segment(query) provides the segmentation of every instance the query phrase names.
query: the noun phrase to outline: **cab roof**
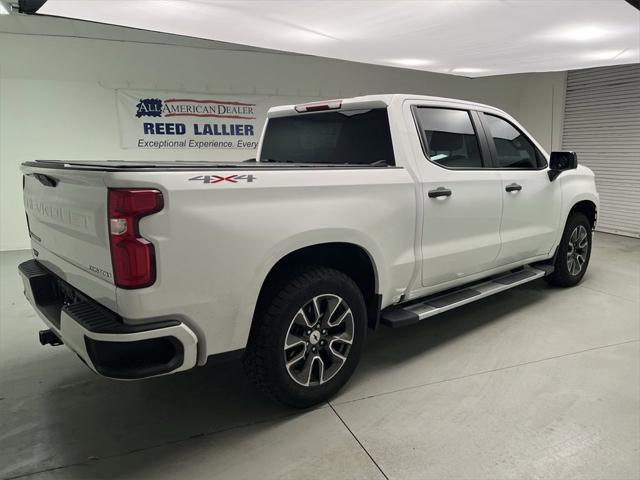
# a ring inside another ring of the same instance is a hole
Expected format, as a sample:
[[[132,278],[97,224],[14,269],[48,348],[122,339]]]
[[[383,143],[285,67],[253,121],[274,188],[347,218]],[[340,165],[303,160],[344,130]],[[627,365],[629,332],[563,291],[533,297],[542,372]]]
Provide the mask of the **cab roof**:
[[[334,99],[310,102],[294,105],[286,105],[271,107],[268,111],[268,117],[288,116],[307,113],[324,110],[346,110],[380,108],[385,108],[393,104],[401,103],[407,100],[416,101],[439,105],[445,104],[472,109],[497,112],[508,115],[500,109],[491,106],[475,102],[451,98],[410,94],[385,94],[369,95],[338,99]],[[308,111],[305,107],[311,107]],[[320,108],[323,106],[327,108]]]

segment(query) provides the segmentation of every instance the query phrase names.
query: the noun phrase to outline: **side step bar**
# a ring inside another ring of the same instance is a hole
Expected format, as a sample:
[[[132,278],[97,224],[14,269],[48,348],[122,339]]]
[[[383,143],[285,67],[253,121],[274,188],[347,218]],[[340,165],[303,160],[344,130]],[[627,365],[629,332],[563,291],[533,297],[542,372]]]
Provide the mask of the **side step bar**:
[[[546,265],[538,265],[534,267],[530,266],[469,285],[460,288],[443,294],[441,293],[415,300],[405,304],[388,308],[381,313],[381,323],[394,328],[410,325],[435,315],[526,283],[550,274],[553,267]]]

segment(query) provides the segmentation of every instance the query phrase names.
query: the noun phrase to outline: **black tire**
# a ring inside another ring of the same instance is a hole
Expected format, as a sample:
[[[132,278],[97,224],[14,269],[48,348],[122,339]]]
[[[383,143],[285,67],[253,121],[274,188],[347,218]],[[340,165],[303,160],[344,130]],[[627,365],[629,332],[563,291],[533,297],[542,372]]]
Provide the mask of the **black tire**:
[[[579,283],[585,274],[589,263],[592,244],[592,234],[591,225],[588,219],[583,213],[577,212],[572,212],[567,220],[561,241],[558,247],[554,265],[554,272],[545,278],[549,284],[561,287],[570,287]],[[585,238],[587,244],[583,247],[580,247],[576,244],[577,240],[583,232],[587,232]],[[576,266],[580,263],[578,257],[582,257],[583,261],[579,268]]]
[[[336,393],[349,379],[357,366],[361,353],[366,332],[366,308],[362,294],[353,280],[342,272],[330,268],[309,266],[283,275],[271,289],[267,299],[258,306],[244,360],[245,371],[258,387],[280,403],[297,408],[305,408],[326,400]],[[338,334],[340,324],[321,329],[321,325],[328,325],[332,319],[336,322],[341,315],[345,332]],[[345,361],[335,355],[334,351],[344,354]],[[296,346],[285,348],[285,340]],[[306,330],[310,321],[313,325],[314,330]],[[298,383],[306,378],[308,386]],[[304,357],[298,362],[294,361],[300,355]],[[329,373],[333,373],[329,379],[323,379]],[[347,325],[352,325],[352,329],[347,332]],[[300,337],[305,345],[300,345]],[[325,313],[321,314],[323,304]],[[317,318],[317,324],[311,317]]]

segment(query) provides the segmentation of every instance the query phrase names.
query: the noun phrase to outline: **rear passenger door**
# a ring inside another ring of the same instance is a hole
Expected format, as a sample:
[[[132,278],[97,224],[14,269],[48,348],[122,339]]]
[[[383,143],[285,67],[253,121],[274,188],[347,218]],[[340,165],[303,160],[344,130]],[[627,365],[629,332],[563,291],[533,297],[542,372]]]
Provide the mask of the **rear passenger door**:
[[[490,155],[484,135],[480,129],[478,113],[463,109],[414,105],[411,109],[420,142],[415,148],[415,163],[422,191],[423,216],[421,248],[422,252],[422,287],[430,287],[457,280],[493,268],[500,249],[500,223],[502,208],[502,195],[500,172],[489,169]]]
[[[516,125],[507,119],[491,113],[479,113],[487,136],[494,166],[499,171],[502,183],[503,211],[500,231],[502,246],[498,259],[500,265],[511,263],[548,253],[554,244],[560,219],[561,201],[560,181],[549,181],[546,159],[529,137]]]

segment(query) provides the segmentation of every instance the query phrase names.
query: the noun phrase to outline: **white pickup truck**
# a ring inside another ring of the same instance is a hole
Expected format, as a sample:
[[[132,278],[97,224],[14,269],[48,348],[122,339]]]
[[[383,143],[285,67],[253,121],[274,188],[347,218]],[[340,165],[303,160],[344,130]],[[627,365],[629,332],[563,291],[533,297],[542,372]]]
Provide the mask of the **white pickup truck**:
[[[599,200],[591,170],[578,164],[574,152],[546,152],[511,116],[494,107],[452,99],[395,94],[370,96],[270,108],[256,160],[239,163],[199,162],[88,162],[36,161],[24,163],[24,199],[34,259],[19,265],[27,297],[49,328],[40,332],[41,344],[67,344],[94,372],[116,379],[136,379],[183,371],[218,359],[242,357],[249,375],[277,401],[302,408],[327,399],[345,384],[357,366],[368,328],[404,326],[544,276],[551,284],[566,287],[580,282],[588,265]]]

